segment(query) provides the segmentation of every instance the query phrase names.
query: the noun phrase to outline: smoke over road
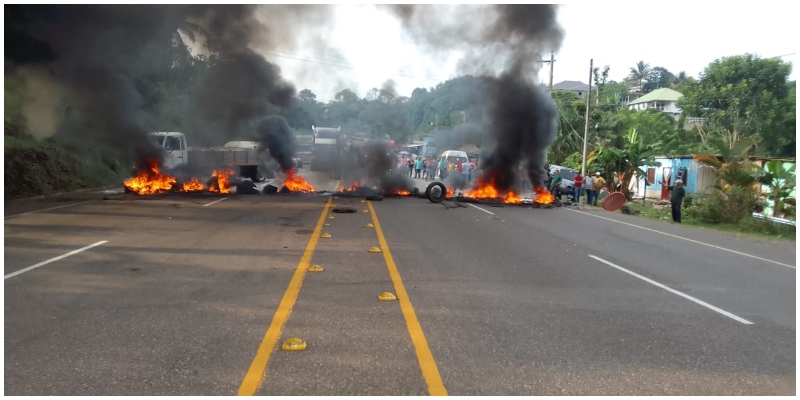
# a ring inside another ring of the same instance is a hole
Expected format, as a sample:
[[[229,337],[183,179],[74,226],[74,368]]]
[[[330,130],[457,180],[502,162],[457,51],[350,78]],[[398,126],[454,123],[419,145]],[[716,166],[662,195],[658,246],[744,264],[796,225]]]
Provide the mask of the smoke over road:
[[[259,124],[257,130],[258,138],[261,143],[265,143],[272,158],[276,160],[283,171],[288,171],[294,168],[293,156],[295,152],[296,146],[295,139],[287,122],[283,117],[277,116],[271,116],[263,119]]]
[[[513,188],[520,163],[524,163],[534,185],[540,186],[544,180],[547,148],[556,140],[557,109],[548,95],[534,83],[540,65],[539,60],[544,51],[558,50],[564,34],[556,20],[556,5],[431,6],[393,5],[388,7],[401,21],[405,29],[417,43],[432,52],[460,50],[466,55],[459,63],[459,72],[478,74],[495,78],[487,95],[490,106],[490,128],[495,144],[488,157],[483,160],[483,174],[478,180],[482,182],[492,182],[497,189],[505,191]],[[477,25],[463,23],[463,21],[486,21]],[[439,16],[450,14],[450,24]],[[448,8],[447,14],[439,8]]]
[[[254,5],[6,5],[6,74],[25,76],[34,88],[48,88],[53,101],[42,103],[51,110],[35,110],[48,118],[43,129],[109,144],[122,149],[128,149],[142,168],[152,156],[160,160],[161,150],[147,139],[148,132],[165,128],[152,123],[157,110],[147,109],[141,86],[152,76],[171,76],[176,57],[174,43],[183,42],[194,48],[195,53],[210,56],[215,60],[206,73],[193,76],[197,88],[186,101],[192,110],[188,119],[197,131],[218,137],[217,143],[224,143],[227,135],[252,131],[258,120],[278,108],[291,107],[296,95],[294,86],[282,77],[280,70],[252,48],[268,49],[279,44],[290,47],[295,44],[294,33],[303,29],[305,23],[316,23],[326,18],[328,6],[271,6],[268,14]],[[268,28],[261,20],[271,23]]]

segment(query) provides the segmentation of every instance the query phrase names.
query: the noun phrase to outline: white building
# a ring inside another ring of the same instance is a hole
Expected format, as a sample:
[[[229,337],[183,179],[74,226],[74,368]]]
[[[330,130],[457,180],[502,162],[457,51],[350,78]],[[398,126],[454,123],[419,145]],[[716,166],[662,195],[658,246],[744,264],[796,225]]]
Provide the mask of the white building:
[[[683,112],[677,105],[677,100],[683,96],[680,92],[667,88],[662,88],[649,93],[627,104],[628,110],[638,110],[655,109],[669,114],[677,118]]]

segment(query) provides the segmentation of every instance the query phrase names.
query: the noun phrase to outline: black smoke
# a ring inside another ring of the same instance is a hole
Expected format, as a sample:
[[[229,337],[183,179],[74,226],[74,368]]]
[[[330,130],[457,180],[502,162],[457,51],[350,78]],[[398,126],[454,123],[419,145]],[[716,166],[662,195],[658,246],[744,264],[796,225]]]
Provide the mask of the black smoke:
[[[190,119],[193,127],[215,126],[220,145],[226,141],[226,132],[240,132],[252,129],[260,118],[292,105],[295,95],[294,87],[283,79],[278,67],[266,61],[253,47],[269,48],[292,36],[292,30],[303,26],[290,21],[305,21],[304,15],[315,15],[314,21],[320,20],[327,7],[277,6],[264,18],[271,20],[282,14],[286,29],[270,30],[256,17],[259,11],[255,5],[5,5],[6,60],[6,75],[35,70],[37,79],[47,80],[47,87],[54,88],[52,96],[59,96],[59,116],[64,119],[57,124],[56,134],[72,134],[87,140],[94,140],[128,150],[141,167],[151,158],[161,159],[161,149],[148,140],[148,132],[166,128],[152,125],[154,110],[143,109],[144,101],[140,85],[152,76],[170,76],[173,67],[171,53],[174,42],[184,42],[213,61],[206,75],[192,77],[199,88],[188,101],[195,107]]]
[[[270,116],[263,119],[258,125],[257,130],[259,141],[266,144],[273,159],[277,161],[283,171],[288,171],[294,168],[293,156],[295,153],[296,145],[294,137],[287,122],[283,117],[277,116]]]
[[[515,5],[457,6],[449,10],[451,23],[436,21],[444,13],[436,6],[395,5],[388,7],[401,21],[407,32],[419,43],[432,52],[461,49],[466,54],[459,64],[460,73],[475,73],[494,78],[486,99],[490,107],[490,131],[495,146],[482,161],[479,182],[492,182],[499,190],[511,190],[515,184],[520,163],[524,163],[534,185],[541,186],[544,180],[547,148],[555,141],[557,109],[552,100],[535,82],[540,65],[539,61],[544,51],[558,51],[564,33],[556,21],[556,5]],[[465,20],[486,21],[478,25],[460,23]]]
[[[400,191],[412,191],[415,186],[413,179],[408,176],[408,171],[405,166],[398,170],[395,166],[397,162],[386,141],[375,139],[352,143],[350,153],[357,161],[356,168],[349,176],[351,181],[360,183],[369,187],[376,186],[386,193],[392,193]]]

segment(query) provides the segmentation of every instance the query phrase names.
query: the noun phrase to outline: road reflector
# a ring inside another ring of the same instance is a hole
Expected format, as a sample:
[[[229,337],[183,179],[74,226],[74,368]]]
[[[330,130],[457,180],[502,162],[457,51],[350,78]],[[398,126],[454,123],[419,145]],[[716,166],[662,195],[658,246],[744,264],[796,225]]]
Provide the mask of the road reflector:
[[[381,253],[381,249],[377,247],[374,246],[369,249],[370,254],[371,253]]]
[[[374,225],[371,223],[367,223],[365,226],[365,228],[374,228]]]
[[[324,270],[321,266],[317,265],[313,265],[308,268],[309,273],[310,272],[323,272]]]
[[[328,233],[324,233],[319,237],[324,238],[331,238],[332,236]]]
[[[367,202],[363,199],[359,202],[363,203]]]
[[[282,350],[287,351],[301,351],[306,349],[307,345],[302,339],[296,338],[291,338],[287,340],[282,344]]]
[[[334,219],[335,217],[331,215],[329,215],[325,218],[328,219]]]
[[[397,299],[395,295],[393,293],[389,292],[384,292],[378,296],[378,299],[381,301],[396,301]]]
[[[333,196],[334,201],[335,200],[338,199],[338,196]]]
[[[369,213],[369,210],[367,209],[365,209],[361,212],[364,213]]]

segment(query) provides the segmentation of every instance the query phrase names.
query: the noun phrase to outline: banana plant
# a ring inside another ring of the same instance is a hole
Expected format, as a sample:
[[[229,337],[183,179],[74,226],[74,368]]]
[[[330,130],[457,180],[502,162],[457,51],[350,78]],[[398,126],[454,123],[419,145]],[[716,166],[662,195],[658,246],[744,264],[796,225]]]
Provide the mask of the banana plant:
[[[770,187],[770,198],[774,201],[773,212],[773,216],[777,216],[783,209],[786,201],[790,197],[792,192],[796,185],[795,164],[792,164],[786,169],[783,162],[779,160],[772,160],[767,162],[760,172],[759,182]]]

